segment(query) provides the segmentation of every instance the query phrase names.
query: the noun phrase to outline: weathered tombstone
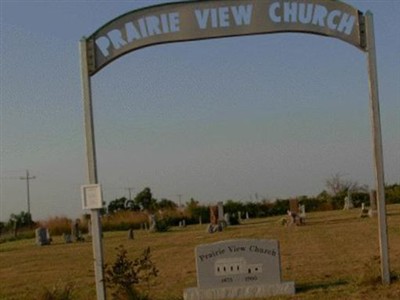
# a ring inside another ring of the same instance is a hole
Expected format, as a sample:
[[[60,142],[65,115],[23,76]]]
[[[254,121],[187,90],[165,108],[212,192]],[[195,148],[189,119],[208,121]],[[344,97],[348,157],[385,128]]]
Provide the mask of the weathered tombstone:
[[[231,225],[230,220],[230,214],[229,213],[225,213],[224,218],[224,222],[225,220],[226,225],[229,225],[227,226]]]
[[[216,206],[211,206],[210,209],[210,223],[213,225],[218,225],[218,207]]]
[[[377,214],[377,207],[376,198],[377,200],[376,194],[376,190],[371,190],[370,193],[370,207],[368,213],[369,216],[371,217],[375,217]]]
[[[51,241],[50,235],[48,229],[43,227],[40,227],[35,230],[36,242],[36,244],[41,246],[46,245],[50,245]]]
[[[299,208],[300,212],[299,211],[300,224],[304,224],[305,222],[306,216],[305,205],[303,204],[298,206],[300,207]]]
[[[186,219],[182,220],[182,227],[184,227],[185,229],[186,225],[186,220],[184,220]]]
[[[290,211],[295,213],[298,214],[299,212],[299,204],[298,199],[290,199],[289,202],[289,207]]]
[[[369,216],[368,212],[370,211],[365,207],[365,203],[362,203],[361,212],[360,217],[364,218],[365,217]]]
[[[251,298],[287,294],[293,295],[295,292],[295,286],[294,282],[282,282],[280,261],[279,244],[277,240],[242,239],[238,239],[197,246],[195,251],[197,275],[197,288],[184,289],[184,300],[200,300],[233,299]]]
[[[65,243],[72,243],[72,239],[71,234],[69,234],[63,233],[63,238]]]
[[[238,219],[240,223],[242,220],[241,210],[240,212],[239,210],[238,215]]]
[[[133,228],[130,228],[128,231],[128,239],[133,240],[134,240],[134,233]]]
[[[149,230],[152,231],[156,231],[156,218],[154,214],[150,214],[152,215],[149,215],[149,220],[150,226]]]
[[[218,222],[222,222],[226,221],[224,219],[224,215],[223,202],[219,202],[217,203],[218,209]]]
[[[250,213],[246,212],[246,219],[250,219],[249,214]]]
[[[81,232],[80,227],[80,219],[76,219],[72,224],[71,229],[71,234],[74,240],[77,241],[84,241],[84,239]]]
[[[203,217],[199,216],[199,224],[202,225],[202,218]]]
[[[344,199],[344,208],[342,209],[347,210],[354,208],[354,205],[352,201],[351,192],[349,191],[347,196]]]
[[[219,221],[218,212],[219,214],[218,207],[219,206],[210,206],[210,223],[207,228],[207,232],[210,233],[214,233],[218,231],[222,231],[222,227]]]
[[[303,223],[302,219],[301,218],[298,213],[287,210],[287,216],[288,218],[286,222],[282,223],[282,224],[286,224],[287,226],[296,225],[302,225]]]

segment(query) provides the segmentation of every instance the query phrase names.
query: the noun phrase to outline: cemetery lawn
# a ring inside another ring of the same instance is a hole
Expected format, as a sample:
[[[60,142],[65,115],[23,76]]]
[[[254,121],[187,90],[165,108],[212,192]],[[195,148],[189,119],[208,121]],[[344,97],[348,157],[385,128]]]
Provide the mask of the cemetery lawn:
[[[377,218],[360,218],[360,208],[347,211],[334,211],[307,213],[306,225],[286,227],[281,225],[281,217],[245,220],[242,225],[229,227],[223,232],[212,234],[206,233],[206,225],[194,225],[183,228],[173,228],[167,233],[152,233],[145,231],[135,231],[135,240],[128,240],[128,232],[105,232],[104,237],[104,256],[107,263],[112,264],[116,255],[116,246],[123,245],[127,250],[131,259],[136,258],[147,246],[151,248],[152,258],[160,272],[150,287],[150,298],[158,300],[182,299],[183,289],[197,286],[194,251],[196,245],[231,239],[244,238],[277,239],[280,243],[282,275],[284,281],[295,281],[297,295],[291,296],[272,297],[268,299],[400,299],[400,205],[389,205],[388,210],[388,226],[391,270],[393,279],[391,286],[383,286],[380,281],[379,247]],[[33,239],[8,242],[0,244],[0,299],[41,299],[45,289],[51,290],[56,289],[61,290],[68,286],[72,287],[73,299],[95,299],[94,273],[92,255],[92,244],[88,241],[80,243],[65,244],[61,236],[55,236],[50,246],[37,246]]]

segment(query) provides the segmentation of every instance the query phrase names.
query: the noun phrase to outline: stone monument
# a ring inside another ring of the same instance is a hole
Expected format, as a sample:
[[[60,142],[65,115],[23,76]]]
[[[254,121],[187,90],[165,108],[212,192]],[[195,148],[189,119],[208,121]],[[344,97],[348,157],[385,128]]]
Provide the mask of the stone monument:
[[[229,299],[237,299],[263,297],[287,294],[292,296],[295,292],[295,286],[294,282],[282,282],[281,277],[281,268],[280,261],[279,244],[277,240],[245,239],[236,239],[197,246],[195,251],[197,275],[197,288],[189,288],[184,290],[184,300],[206,300]]]
[[[41,246],[46,245],[50,245],[51,241],[50,235],[48,229],[43,227],[40,227],[35,230],[36,242],[36,244]]]

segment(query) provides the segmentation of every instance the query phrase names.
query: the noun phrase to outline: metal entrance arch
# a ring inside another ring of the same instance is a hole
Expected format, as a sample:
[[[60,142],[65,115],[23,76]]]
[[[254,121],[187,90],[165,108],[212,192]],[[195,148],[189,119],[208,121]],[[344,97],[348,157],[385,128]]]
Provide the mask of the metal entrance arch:
[[[203,0],[163,4],[132,11],[118,17],[101,27],[88,38],[82,38],[80,42],[82,89],[83,94],[87,168],[87,183],[91,185],[98,184],[91,86],[91,77],[111,62],[134,50],[157,44],[246,35],[287,32],[298,32],[316,34],[340,39],[358,48],[367,54],[374,162],[375,187],[377,191],[379,226],[379,236],[381,263],[381,277],[384,284],[390,284],[390,276],[384,186],[383,154],[380,117],[373,15],[369,11],[364,14],[351,6],[335,0],[287,0]],[[102,236],[99,208],[92,208],[91,213],[94,260],[97,299],[106,299],[104,280]]]

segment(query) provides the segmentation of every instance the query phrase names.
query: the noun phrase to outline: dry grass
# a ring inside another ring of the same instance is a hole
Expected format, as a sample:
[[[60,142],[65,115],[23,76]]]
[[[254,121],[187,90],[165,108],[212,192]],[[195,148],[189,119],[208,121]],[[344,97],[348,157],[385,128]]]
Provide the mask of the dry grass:
[[[117,245],[122,245],[127,249],[131,258],[137,257],[145,247],[150,246],[153,259],[160,272],[150,294],[154,300],[182,299],[182,289],[196,286],[196,276],[194,252],[195,245],[236,238],[249,238],[278,239],[280,243],[283,279],[295,281],[297,293],[292,297],[276,297],[271,299],[400,299],[400,282],[398,278],[400,274],[400,205],[390,205],[388,209],[389,240],[391,269],[396,278],[390,286],[384,286],[380,284],[378,231],[376,218],[359,218],[359,210],[343,211],[332,211],[307,214],[307,225],[299,227],[285,227],[280,225],[280,217],[250,220],[239,226],[233,226],[221,233],[211,234],[206,233],[206,225],[196,225],[183,228],[174,228],[168,233],[150,233],[146,231],[135,231],[135,240],[128,240],[126,232],[108,232],[104,234],[104,245],[105,261],[110,263],[115,259]],[[32,239],[0,244],[0,299],[37,299],[46,288],[51,290],[55,286],[73,285],[76,299],[95,299],[94,275],[91,242],[64,244],[61,237],[55,237],[53,244],[49,246],[37,247]]]

